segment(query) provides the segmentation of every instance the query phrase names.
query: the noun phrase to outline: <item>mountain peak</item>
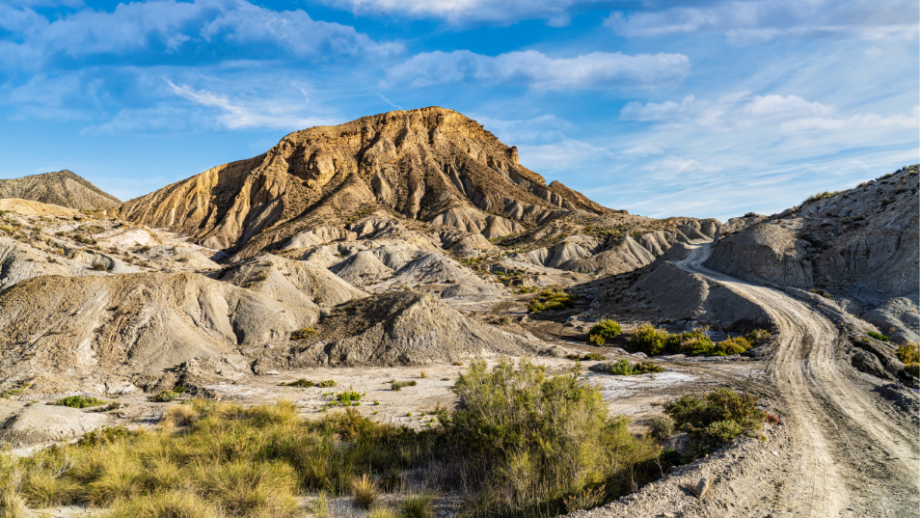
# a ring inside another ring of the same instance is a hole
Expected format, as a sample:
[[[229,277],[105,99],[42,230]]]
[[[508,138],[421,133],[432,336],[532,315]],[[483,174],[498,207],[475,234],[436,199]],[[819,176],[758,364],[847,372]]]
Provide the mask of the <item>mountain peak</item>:
[[[436,106],[413,110],[389,112],[360,118],[340,125],[314,127],[290,133],[263,155],[213,168],[201,174],[125,204],[115,212],[128,220],[189,233],[195,241],[212,248],[238,250],[246,245],[253,253],[314,224],[346,225],[357,214],[378,211],[485,235],[490,238],[524,231],[536,223],[573,210],[602,215],[614,212],[557,182],[547,185],[543,177],[520,164],[516,147],[506,145],[477,122],[455,111]]]
[[[111,208],[120,205],[121,201],[100,189],[85,179],[67,169],[59,171],[26,176],[21,178],[0,180],[0,198],[15,198],[51,204],[75,209],[96,210]]]

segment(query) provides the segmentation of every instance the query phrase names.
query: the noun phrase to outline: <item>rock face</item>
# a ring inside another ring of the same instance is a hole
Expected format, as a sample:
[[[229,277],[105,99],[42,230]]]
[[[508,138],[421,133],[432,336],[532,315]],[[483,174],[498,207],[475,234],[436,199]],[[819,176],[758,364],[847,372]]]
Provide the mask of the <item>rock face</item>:
[[[120,200],[106,193],[81,177],[68,170],[57,172],[33,175],[15,179],[0,180],[0,198],[16,198],[76,209],[96,210],[113,208],[121,204]]]
[[[863,315],[863,319],[874,325],[883,333],[889,336],[898,343],[912,342],[916,343],[920,342],[920,308],[916,302],[904,297],[898,297],[891,299]]]
[[[516,149],[506,146],[476,122],[452,110],[433,107],[366,117],[338,126],[317,127],[291,133],[263,155],[217,167],[143,197],[125,203],[110,214],[141,224],[188,233],[195,242],[211,248],[239,250],[245,258],[270,245],[282,242],[325,221],[346,221],[352,214],[379,211],[479,233],[491,238],[526,229],[524,224],[541,221],[561,211],[581,211],[592,214],[614,213],[557,182],[547,185],[543,177],[518,163]]]
[[[341,305],[317,323],[317,335],[299,343],[291,352],[289,367],[320,366],[417,365],[460,361],[499,353],[513,355],[540,352],[541,342],[524,338],[477,322],[451,308],[435,297],[416,292],[400,290]]]
[[[50,441],[59,441],[81,436],[90,431],[106,426],[111,422],[111,418],[105,414],[85,412],[81,410],[62,406],[38,405],[22,407],[5,415],[4,409],[0,409],[0,415],[3,419],[3,423],[0,427],[0,442],[16,445],[24,445]]]
[[[6,381],[50,374],[69,378],[153,375],[194,358],[218,355],[233,357],[250,354],[249,348],[261,348],[267,344],[287,342],[292,331],[314,324],[318,310],[286,304],[259,293],[195,274],[126,274],[107,277],[69,277],[45,276],[23,281],[0,294],[0,378]]]
[[[877,304],[894,297],[906,297],[915,301],[920,297],[920,247],[918,237],[918,167],[912,166],[844,192],[821,195],[795,208],[767,218],[757,217],[743,225],[728,223],[725,228],[741,228],[736,234],[720,239],[705,266],[752,282],[784,288],[789,286],[804,289],[817,288],[849,296],[868,304]]]

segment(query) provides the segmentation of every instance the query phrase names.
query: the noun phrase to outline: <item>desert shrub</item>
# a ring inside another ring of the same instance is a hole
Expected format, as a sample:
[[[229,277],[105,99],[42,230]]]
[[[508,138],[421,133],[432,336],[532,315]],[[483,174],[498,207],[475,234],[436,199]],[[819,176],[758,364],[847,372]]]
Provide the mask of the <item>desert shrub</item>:
[[[528,304],[528,308],[531,313],[535,313],[548,310],[559,310],[574,307],[575,303],[578,299],[578,295],[570,294],[560,289],[547,289],[542,291]]]
[[[630,364],[627,360],[623,359],[616,362],[610,371],[610,374],[615,375],[636,375],[641,374],[662,372],[666,369],[652,362],[642,362],[634,364]]]
[[[196,410],[190,406],[186,405],[178,405],[169,407],[163,415],[163,427],[168,428],[175,426],[189,426],[197,419],[198,415]]]
[[[394,391],[400,391],[403,387],[412,386],[416,386],[417,382],[414,380],[410,380],[408,381],[395,381],[391,383],[391,389]]]
[[[586,488],[576,493],[565,498],[564,502],[567,512],[571,513],[578,510],[587,509],[591,509],[604,503],[606,495],[605,488],[602,484],[599,488]]]
[[[606,358],[602,354],[594,352],[595,353],[587,353],[584,357],[583,355],[582,360],[587,361],[604,361]]]
[[[872,331],[867,331],[867,335],[873,338],[886,342],[890,342],[890,337],[881,333],[876,332]]]
[[[736,354],[740,354],[751,348],[750,342],[745,337],[730,337],[725,340],[720,342],[714,343],[711,348],[705,352],[706,356],[728,356]]]
[[[400,515],[396,511],[389,507],[381,505],[370,507],[368,514],[368,518],[400,518]],[[320,518],[318,514],[316,518]]]
[[[362,394],[357,392],[350,389],[350,390],[335,395],[336,401],[345,406],[348,406],[360,401],[362,397]]]
[[[666,346],[671,335],[665,330],[656,328],[650,324],[643,324],[637,330],[629,339],[629,345],[634,348],[650,356],[654,356],[662,353]]]
[[[725,442],[746,431],[757,431],[760,427],[766,415],[755,407],[756,397],[749,394],[740,394],[724,387],[701,395],[685,395],[665,406],[665,411],[674,421],[677,426],[697,435],[720,443]]]
[[[675,422],[669,415],[657,415],[652,420],[650,428],[650,434],[657,439],[662,440],[672,436],[675,430]]]
[[[316,384],[312,381],[301,378],[297,380],[289,382],[285,382],[279,383],[279,386],[285,386],[303,388],[310,388],[315,386]]]
[[[165,390],[149,398],[150,402],[169,402],[173,401],[178,398],[180,394],[172,390]]]
[[[60,399],[50,404],[57,406],[65,406],[79,409],[100,406],[107,404],[107,401],[92,397],[87,397],[80,395],[75,395]]]
[[[632,481],[650,476],[636,467],[655,456],[653,445],[641,441],[628,432],[626,418],[608,418],[606,406],[597,387],[579,382],[580,368],[576,367],[563,374],[548,376],[545,368],[521,359],[517,366],[508,361],[502,361],[489,372],[484,362],[472,361],[468,372],[460,376],[454,388],[461,401],[461,409],[442,421],[449,434],[457,440],[464,456],[479,474],[480,494],[470,514],[476,516],[525,516],[546,515],[549,508],[561,513],[565,504],[559,498],[578,494],[585,488],[607,483],[608,496],[617,495]]]
[[[507,315],[501,317],[500,321],[501,325],[502,325],[506,326],[511,324],[512,323],[511,318]]]
[[[113,518],[160,518],[164,517],[177,518],[189,518],[211,516],[219,516],[217,509],[205,500],[191,492],[166,492],[153,495],[130,499],[119,504],[107,516]]]
[[[377,487],[373,479],[365,473],[364,475],[357,477],[353,480],[351,486],[354,506],[364,509],[369,509],[376,499],[378,495]]]
[[[337,383],[333,380],[325,380],[316,384],[317,387],[322,388],[329,388],[336,387]]]
[[[914,343],[908,343],[898,347],[896,354],[900,361],[905,364],[917,363],[920,362],[920,349],[918,349],[918,344]]]
[[[593,326],[589,332],[589,342],[594,345],[601,346],[605,344],[607,340],[611,339],[620,334],[622,330],[621,326],[615,321],[602,319],[599,323]]]
[[[431,503],[434,496],[427,494],[409,495],[404,499],[401,505],[402,515],[405,518],[432,518],[434,515]]]
[[[772,336],[770,332],[762,329],[757,329],[750,332],[745,337],[750,343],[752,347],[755,347]]]
[[[306,327],[292,332],[290,339],[293,340],[302,340],[314,335],[318,333],[316,329],[312,327]]]

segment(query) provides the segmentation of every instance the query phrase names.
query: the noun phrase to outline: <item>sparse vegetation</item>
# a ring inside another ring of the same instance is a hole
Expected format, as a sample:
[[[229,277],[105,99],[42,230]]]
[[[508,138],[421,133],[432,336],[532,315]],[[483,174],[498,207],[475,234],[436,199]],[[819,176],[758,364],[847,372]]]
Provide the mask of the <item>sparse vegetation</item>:
[[[916,377],[920,377],[920,351],[918,351],[918,344],[911,342],[898,347],[896,354],[900,361],[905,364],[906,370],[912,375]]]
[[[653,477],[652,463],[655,453],[654,444],[633,436],[626,428],[627,420],[621,417],[609,418],[598,388],[579,382],[578,366],[563,375],[548,376],[544,367],[521,360],[518,366],[504,360],[491,371],[487,370],[485,362],[471,361],[469,372],[460,376],[454,389],[462,401],[462,407],[451,416],[440,416],[446,428],[458,441],[461,449],[480,475],[480,494],[470,510],[471,516],[552,516],[564,511],[564,499],[579,494],[587,488],[606,487],[604,500],[620,495],[635,483],[640,483]]]
[[[868,336],[885,342],[889,342],[890,338],[887,336],[877,332],[873,331],[869,331],[868,333],[867,331]]]
[[[695,329],[691,331],[677,334],[670,333],[663,329],[656,328],[649,323],[641,326],[630,338],[629,342],[630,346],[650,356],[659,355],[663,353],[714,356],[726,356],[745,352],[771,336],[769,332],[759,329],[751,332],[745,337],[729,337],[723,341],[714,343],[707,333],[707,328]]]
[[[307,327],[295,331],[292,333],[290,339],[293,340],[302,340],[314,335],[318,333],[316,329],[312,327]]]
[[[400,391],[402,388],[410,386],[416,386],[417,384],[416,380],[410,380],[408,381],[395,381],[391,383],[391,389],[394,391]]]
[[[152,402],[169,402],[173,401],[179,397],[180,393],[173,390],[164,390],[148,399]]]
[[[62,398],[50,404],[57,406],[63,406],[80,409],[101,406],[106,404],[109,402],[93,397],[88,397],[81,395],[75,395]]]
[[[631,364],[626,360],[624,359],[616,362],[610,371],[610,374],[615,375],[637,375],[641,374],[662,372],[666,369],[652,362],[648,361]]]
[[[375,481],[368,474],[364,474],[353,480],[351,486],[354,506],[364,509],[369,509],[376,500],[378,493]]]
[[[589,332],[589,342],[593,345],[598,346],[602,346],[609,340],[619,335],[622,331],[620,324],[615,321],[611,320],[602,319],[599,323],[593,326]]]
[[[279,386],[283,386],[303,388],[310,388],[316,386],[314,382],[302,378],[294,381],[286,382],[279,383]]]
[[[575,303],[578,299],[577,295],[571,294],[559,289],[547,289],[540,292],[528,305],[528,310],[532,313],[536,313],[549,310],[559,310],[574,307]]]
[[[766,415],[755,407],[756,397],[745,393],[740,394],[724,387],[701,395],[685,395],[673,402],[665,405],[665,412],[674,420],[676,427],[684,430],[698,437],[718,444],[726,442],[745,432],[753,432],[760,429]]]

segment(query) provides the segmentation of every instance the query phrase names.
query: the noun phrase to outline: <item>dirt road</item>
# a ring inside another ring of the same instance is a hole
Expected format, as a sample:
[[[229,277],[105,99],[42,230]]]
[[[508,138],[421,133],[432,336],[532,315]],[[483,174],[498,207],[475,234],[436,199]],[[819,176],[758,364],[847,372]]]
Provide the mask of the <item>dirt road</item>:
[[[774,516],[834,517],[838,516],[915,517],[920,513],[920,479],[917,425],[871,390],[884,382],[875,383],[857,373],[843,360],[839,333],[831,322],[809,306],[775,289],[752,285],[707,269],[701,265],[708,258],[712,244],[696,244],[689,256],[676,264],[686,271],[711,278],[761,305],[773,317],[780,332],[780,343],[772,354],[767,372],[776,392],[775,398],[791,437],[789,446],[779,454],[778,469],[747,477],[749,483],[733,507],[721,516],[753,517]]]

